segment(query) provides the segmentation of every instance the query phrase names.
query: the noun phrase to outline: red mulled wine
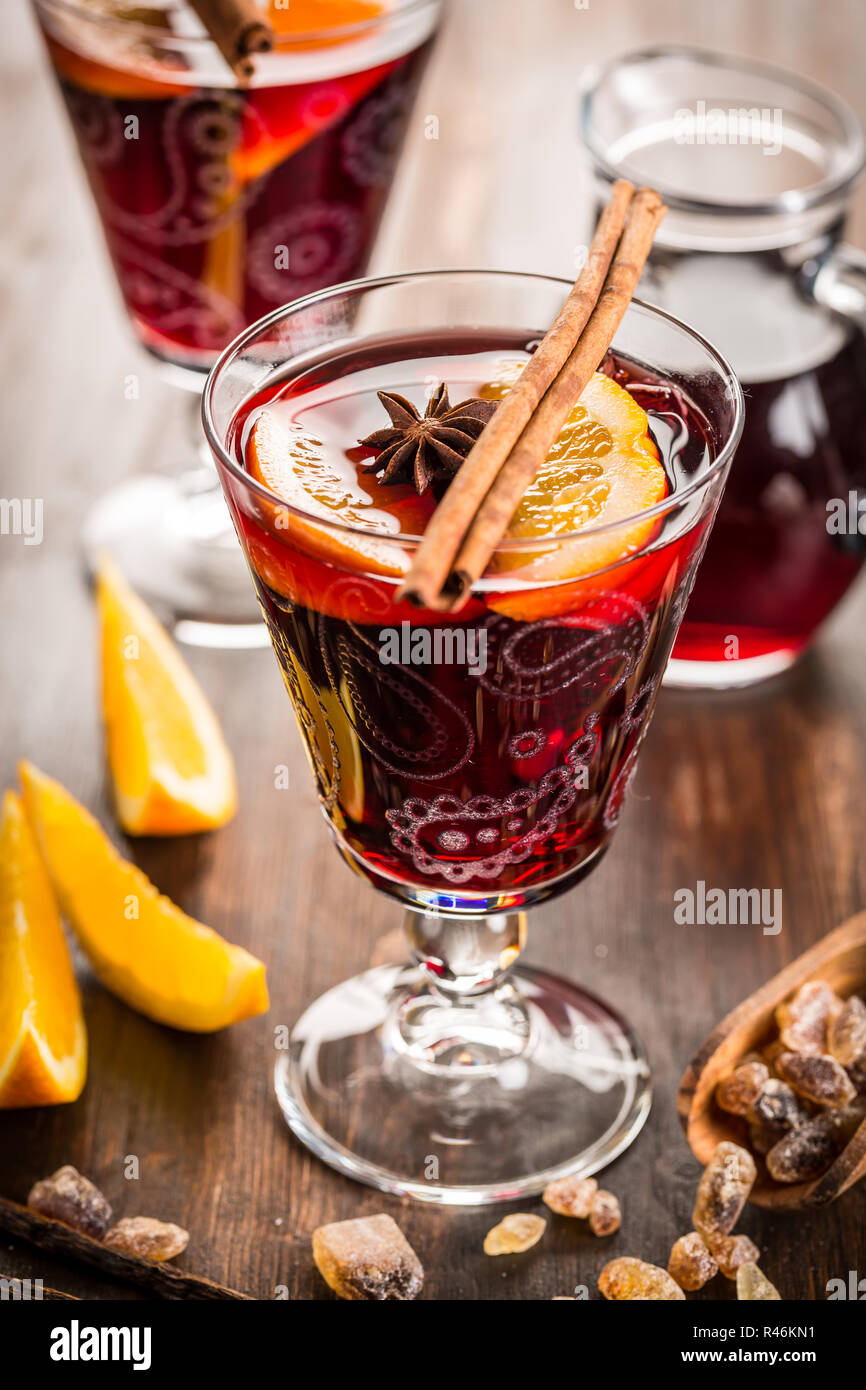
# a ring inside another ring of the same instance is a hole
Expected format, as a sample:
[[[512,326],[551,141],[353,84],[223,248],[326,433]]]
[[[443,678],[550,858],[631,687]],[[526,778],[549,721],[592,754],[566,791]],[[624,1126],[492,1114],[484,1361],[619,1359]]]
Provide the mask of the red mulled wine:
[[[852,334],[832,358],[811,369],[779,379],[746,383],[746,424],[675,648],[676,659],[716,662],[765,657],[793,657],[806,646],[857,575],[866,557],[866,541],[857,526],[857,501],[866,496],[866,345],[860,333]],[[846,512],[845,524],[834,524],[839,508]]]
[[[60,38],[48,3],[42,15],[50,53],[78,142],[126,307],[145,346],[167,360],[203,369],[244,326],[289,300],[364,272],[388,195],[409,115],[432,40],[433,13],[394,37],[384,7],[359,0],[335,5],[295,6],[273,14],[300,26],[305,8],[311,11],[310,25],[334,9],[336,21],[380,15],[381,27],[354,39],[300,43],[262,56],[250,86],[230,85],[231,75],[196,70],[197,48],[179,46],[170,59],[136,58],[131,39],[115,40],[67,22]]]
[[[398,393],[420,411],[436,383],[446,383],[451,401],[499,396],[526,357],[532,334],[444,332],[422,338],[390,337],[350,349],[276,381],[238,413],[227,447],[275,497],[235,517],[330,824],[345,857],[388,892],[408,883],[432,903],[521,903],[530,888],[535,899],[571,885],[604,850],[622,805],[711,517],[703,507],[674,527],[656,516],[625,520],[611,532],[569,541],[576,521],[603,522],[613,494],[611,457],[633,482],[642,470],[658,498],[672,495],[700,477],[713,461],[714,443],[699,411],[673,386],[625,360],[613,358],[581,402],[600,401],[560,435],[547,470],[521,505],[507,541],[466,606],[454,615],[420,611],[393,597],[412,544],[403,537],[421,534],[445,483],[439,479],[420,498],[408,482],[384,486],[372,453],[358,443],[388,423],[376,392]],[[557,537],[558,581],[544,571],[551,537]]]

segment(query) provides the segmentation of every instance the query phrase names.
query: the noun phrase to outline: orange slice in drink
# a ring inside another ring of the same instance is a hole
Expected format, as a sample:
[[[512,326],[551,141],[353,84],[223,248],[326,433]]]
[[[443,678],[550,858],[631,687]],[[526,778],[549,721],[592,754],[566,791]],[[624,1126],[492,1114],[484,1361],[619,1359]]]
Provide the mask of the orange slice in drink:
[[[342,74],[338,78],[255,89],[253,110],[245,121],[241,144],[231,157],[232,167],[244,184],[268,172],[313,138],[344,117],[395,65],[387,63],[360,71]],[[278,40],[291,41],[292,50],[328,47],[351,40],[359,27],[376,20],[383,12],[383,6],[370,0],[292,0],[283,7],[271,0],[269,18]],[[302,35],[316,35],[305,40]]]
[[[93,94],[110,98],[141,99],[170,99],[183,94],[183,84],[188,75],[183,67],[178,67],[176,82],[162,80],[166,69],[155,62],[151,63],[152,75],[147,69],[148,65],[145,59],[138,70],[113,66],[109,61],[101,62],[95,57],[86,57],[46,34],[46,43],[55,69],[59,77]]]
[[[503,576],[504,588],[489,595],[488,602],[495,610],[525,619],[565,612],[598,595],[598,585],[587,586],[587,579],[634,554],[652,534],[656,521],[640,515],[666,495],[669,482],[649,433],[646,413],[624,388],[603,373],[593,375],[512,518],[508,537],[527,543],[511,551],[499,550],[490,571]],[[429,493],[419,498],[410,486],[384,488],[343,453],[345,440],[315,438],[295,421],[285,422],[267,408],[255,419],[246,454],[249,473],[290,506],[262,506],[263,522],[278,544],[281,539],[313,559],[359,575],[402,577],[409,567],[409,549],[391,539],[399,533],[417,535],[424,532],[434,506]],[[509,359],[477,392],[484,398],[497,400],[506,394],[525,362]],[[300,602],[298,577],[288,584],[264,572],[266,583]],[[381,537],[340,530],[340,526],[379,530]],[[263,555],[270,573],[275,557]]]
[[[394,603],[394,582],[408,571],[412,553],[408,546],[388,538],[398,535],[422,536],[435,506],[431,491],[419,497],[412,485],[382,485],[372,474],[362,473],[344,452],[346,441],[341,435],[326,442],[265,408],[256,418],[244,453],[248,472],[274,494],[272,502],[258,502],[258,523],[239,518],[252,567],[265,585],[291,602],[360,624],[417,620],[417,610],[407,602]],[[379,535],[336,529],[338,525],[370,528]],[[448,615],[426,615],[426,622],[448,622]]]
[[[270,171],[304,145],[344,117],[392,68],[394,64],[384,64],[360,73],[342,76],[332,81],[311,82],[287,87],[274,87],[254,90],[254,107],[247,113],[239,146],[230,156],[231,167],[242,183],[246,184]]]
[[[348,30],[371,22],[383,15],[384,5],[377,0],[292,0],[287,4],[282,0],[269,0],[269,20],[277,37],[301,37],[305,35],[316,35],[310,46],[343,42],[352,37],[352,33],[338,33],[334,38],[327,34],[328,30]]]
[[[537,550],[532,546],[500,551],[491,564],[495,573],[508,573],[509,581],[520,581],[517,589],[492,596],[491,607],[515,617],[536,617],[564,611],[575,604],[576,590],[560,582],[582,580],[627,558],[645,544],[657,523],[640,515],[667,495],[668,478],[649,433],[647,414],[627,391],[606,374],[597,371],[587,385],[512,518],[507,537],[525,542],[544,541]],[[511,362],[481,391],[482,396],[495,399],[504,395],[524,364]],[[594,528],[612,526],[609,531],[593,535]],[[572,537],[557,543],[557,536]]]
[[[389,487],[388,507],[376,506],[374,480],[359,474],[355,464],[342,456],[340,443],[330,444],[292,422],[284,424],[267,408],[256,417],[247,448],[247,465],[251,474],[288,506],[271,505],[266,521],[271,531],[311,556],[355,572],[398,577],[408,570],[409,558],[404,547],[388,539],[398,534],[421,534],[431,514],[431,501],[419,498],[411,486]],[[378,535],[332,529],[337,526],[361,527]]]
[[[87,1058],[87,1042],[80,997],[53,889],[19,798],[11,790],[4,796],[0,826],[0,1109],[61,1103],[75,1100],[85,1084]]]

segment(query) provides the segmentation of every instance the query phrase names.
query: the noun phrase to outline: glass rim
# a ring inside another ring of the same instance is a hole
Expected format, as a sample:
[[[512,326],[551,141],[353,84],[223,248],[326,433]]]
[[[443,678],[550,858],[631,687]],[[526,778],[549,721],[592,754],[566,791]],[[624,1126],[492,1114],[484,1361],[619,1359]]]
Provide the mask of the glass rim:
[[[289,514],[329,530],[386,543],[418,547],[424,537],[400,532],[386,535],[380,531],[319,517],[285,500],[250,475],[227,451],[213,421],[212,400],[221,375],[243,350],[274,325],[300,311],[341,294],[423,280],[457,276],[534,280],[561,287],[567,295],[574,283],[557,276],[518,271],[465,268],[440,268],[361,278],[331,286],[289,302],[256,321],[227,345],[210,369],[202,391],[201,416],[206,441],[222,465],[253,494],[273,507],[274,501]],[[591,525],[567,533],[529,538],[502,538],[494,553],[522,551],[547,553],[560,544],[590,540],[628,527],[634,523],[659,518],[674,510],[697,493],[726,468],[740,440],[746,413],[742,387],[730,363],[697,329],[659,307],[634,296],[625,314],[634,307],[647,316],[664,320],[696,341],[712,360],[733,397],[734,415],[729,435],[707,469],[686,486],[672,492],[648,508],[613,521]],[[632,559],[632,552],[620,558]]]
[[[821,205],[848,189],[862,172],[866,158],[863,131],[854,111],[846,101],[819,83],[778,65],[694,45],[674,43],[660,43],[624,51],[589,70],[581,83],[580,122],[581,138],[597,169],[612,181],[623,176],[624,165],[616,165],[608,160],[594,129],[592,107],[602,83],[617,69],[636,63],[674,57],[690,59],[698,66],[727,67],[783,84],[814,101],[832,114],[842,130],[845,159],[842,169],[800,189],[786,190],[769,199],[737,203],[694,198],[654,180],[654,186],[669,207],[685,212],[742,217],[801,213]]]
[[[35,0],[36,9],[42,8],[71,16],[106,28],[120,30],[130,35],[163,43],[169,42],[178,49],[208,47],[214,50],[216,46],[209,34],[181,35],[172,30],[167,23],[159,25],[126,19],[122,15],[96,12],[86,4],[86,0]],[[317,41],[335,44],[346,39],[359,37],[389,24],[394,20],[441,5],[441,0],[398,0],[397,5],[376,16],[351,24],[342,24],[323,29],[309,30],[282,36],[276,35],[273,49],[252,56],[259,59],[267,58],[267,52],[289,51]],[[173,0],[171,4],[154,10],[155,15],[162,11],[166,16],[183,7]]]

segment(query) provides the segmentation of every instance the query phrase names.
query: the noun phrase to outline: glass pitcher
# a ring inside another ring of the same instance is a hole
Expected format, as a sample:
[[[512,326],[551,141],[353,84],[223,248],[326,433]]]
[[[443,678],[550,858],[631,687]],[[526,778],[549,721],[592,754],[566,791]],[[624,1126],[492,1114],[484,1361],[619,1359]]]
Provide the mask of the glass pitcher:
[[[671,684],[717,688],[748,685],[783,672],[797,660],[856,577],[866,553],[866,255],[842,243],[848,198],[864,162],[863,135],[851,109],[829,92],[784,70],[687,47],[666,45],[626,53],[588,75],[582,102],[582,137],[594,166],[600,202],[617,176],[656,186],[669,206],[641,284],[641,293],[707,335],[731,361],[747,396],[745,430],[665,679]]]

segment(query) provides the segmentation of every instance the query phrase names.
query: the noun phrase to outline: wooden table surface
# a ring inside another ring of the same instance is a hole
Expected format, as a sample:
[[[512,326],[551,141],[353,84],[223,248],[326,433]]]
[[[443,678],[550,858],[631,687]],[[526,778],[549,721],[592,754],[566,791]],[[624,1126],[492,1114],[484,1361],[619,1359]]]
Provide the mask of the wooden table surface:
[[[533,914],[528,958],[573,976],[620,1006],[648,1042],[658,1090],[644,1135],[604,1178],[623,1201],[624,1227],[613,1240],[598,1242],[580,1225],[557,1221],[531,1255],[493,1261],[481,1254],[481,1237],[503,1212],[437,1210],[389,1199],[335,1175],[290,1138],[271,1095],[272,1033],[327,987],[369,964],[377,939],[399,923],[399,910],[340,867],[324,827],[271,651],[188,654],[222,720],[240,770],[240,812],[230,827],[212,835],[126,846],[147,873],[184,908],[267,960],[271,1013],[212,1037],[182,1036],[148,1022],[104,991],[80,963],[91,1051],[88,1085],[79,1103],[0,1115],[0,1193],[23,1201],[33,1180],[70,1161],[100,1184],[121,1214],[149,1213],[180,1222],[192,1233],[183,1267],[269,1299],[284,1284],[293,1298],[330,1298],[311,1261],[310,1234],[318,1223],[384,1210],[396,1216],[427,1267],[425,1299],[547,1298],[594,1279],[610,1254],[633,1254],[664,1264],[672,1241],[687,1229],[698,1171],[675,1118],[674,1093],[684,1066],[715,1020],[782,965],[866,903],[866,863],[862,851],[866,786],[866,588],[860,586],[833,618],[816,649],[786,681],[748,693],[709,697],[663,691],[626,812],[605,862],[576,891]],[[112,480],[142,467],[170,468],[183,451],[181,405],[137,352],[122,315],[69,133],[24,1],[11,0],[0,61],[6,176],[0,184],[0,292],[3,304],[3,494],[45,498],[44,542],[29,548],[16,536],[0,539],[0,643],[3,671],[0,747],[7,784],[22,754],[61,780],[110,826],[97,701],[93,611],[80,568],[79,529],[88,504]],[[589,191],[575,130],[576,94],[583,65],[639,42],[672,38],[765,57],[815,77],[846,97],[865,124],[863,0],[731,0],[724,6],[684,0],[594,0],[583,10],[564,0],[459,0],[420,99],[376,265],[397,268],[463,263],[569,273]],[[749,1209],[741,1225],[765,1252],[762,1263],[788,1299],[823,1298],[826,1279],[866,1268],[865,1187],[821,1213],[798,1219]],[[777,937],[752,927],[675,926],[672,894],[701,878],[711,885],[782,888],[785,926]],[[41,1275],[47,1284],[92,1298],[138,1296],[0,1238],[0,1274]],[[850,239],[866,244],[866,204],[860,191]],[[141,399],[124,399],[124,377],[141,373]],[[290,766],[290,791],[274,789],[274,764]],[[423,117],[440,116],[439,142],[423,139]],[[719,1278],[701,1296],[731,1298],[734,1289]],[[141,1161],[137,1183],[122,1176],[129,1154]]]

